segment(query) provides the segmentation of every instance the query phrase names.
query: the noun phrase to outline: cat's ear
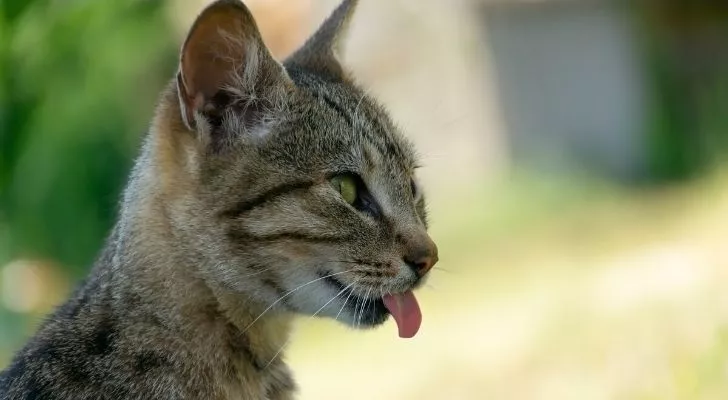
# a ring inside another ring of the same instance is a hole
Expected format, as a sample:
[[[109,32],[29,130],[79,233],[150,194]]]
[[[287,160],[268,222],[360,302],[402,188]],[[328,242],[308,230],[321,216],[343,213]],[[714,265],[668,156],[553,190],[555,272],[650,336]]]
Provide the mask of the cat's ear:
[[[275,104],[289,85],[290,81],[282,65],[274,60],[264,43],[250,11],[238,0],[218,0],[203,10],[194,23],[182,47],[177,82],[182,118],[186,126],[191,130],[206,131],[211,134],[230,119],[237,120],[230,126],[248,128],[265,119],[266,115],[259,115],[275,108]]]
[[[300,67],[317,72],[322,73],[338,78],[345,77],[345,72],[341,65],[340,60],[344,50],[344,39],[353,16],[358,0],[344,0],[341,4],[336,8],[315,33],[307,40],[303,46],[286,59],[285,64]]]

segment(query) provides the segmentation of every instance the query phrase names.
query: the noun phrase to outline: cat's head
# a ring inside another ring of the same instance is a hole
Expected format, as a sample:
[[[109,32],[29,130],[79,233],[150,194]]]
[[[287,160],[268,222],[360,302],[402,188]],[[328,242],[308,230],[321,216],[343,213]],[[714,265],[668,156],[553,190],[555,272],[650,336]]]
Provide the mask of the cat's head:
[[[418,330],[420,314],[411,291],[419,286],[438,258],[436,246],[426,232],[425,202],[415,176],[417,161],[411,145],[400,134],[384,109],[355,84],[339,62],[342,37],[357,1],[344,1],[305,44],[282,64],[274,60],[264,44],[249,9],[237,0],[220,0],[207,7],[194,23],[182,48],[176,84],[156,120],[156,163],[162,171],[161,189],[169,199],[169,217],[178,238],[202,260],[202,272],[213,283],[274,310],[283,310],[335,318],[352,326],[368,327],[380,324],[392,313],[398,321],[401,336],[412,336]]]

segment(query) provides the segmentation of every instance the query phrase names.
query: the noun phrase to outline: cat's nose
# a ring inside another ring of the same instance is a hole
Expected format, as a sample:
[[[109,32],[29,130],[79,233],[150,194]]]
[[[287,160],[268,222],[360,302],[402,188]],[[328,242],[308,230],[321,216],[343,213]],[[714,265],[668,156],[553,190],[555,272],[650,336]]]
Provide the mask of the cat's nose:
[[[423,234],[416,242],[409,245],[403,258],[404,262],[420,277],[424,276],[438,261],[438,250],[436,245],[427,234]]]

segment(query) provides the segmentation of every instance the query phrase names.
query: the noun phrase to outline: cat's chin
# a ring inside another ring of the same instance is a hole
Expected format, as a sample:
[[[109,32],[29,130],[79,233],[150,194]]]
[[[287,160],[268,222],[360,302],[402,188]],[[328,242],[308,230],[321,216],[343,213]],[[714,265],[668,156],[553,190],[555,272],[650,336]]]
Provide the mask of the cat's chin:
[[[339,320],[352,327],[358,329],[365,329],[375,327],[381,325],[389,318],[390,314],[381,298],[372,298],[366,299],[362,298],[358,298],[353,300],[351,305],[346,305],[347,318],[340,317]]]

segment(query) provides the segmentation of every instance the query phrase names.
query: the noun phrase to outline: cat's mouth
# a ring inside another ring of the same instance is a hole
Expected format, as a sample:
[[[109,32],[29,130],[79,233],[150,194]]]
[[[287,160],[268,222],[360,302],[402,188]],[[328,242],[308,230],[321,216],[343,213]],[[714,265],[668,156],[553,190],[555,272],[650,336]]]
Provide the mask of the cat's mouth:
[[[399,336],[403,338],[411,338],[416,334],[420,326],[422,317],[416,298],[410,289],[402,293],[386,294],[380,297],[376,296],[366,297],[354,293],[353,285],[346,285],[330,273],[318,272],[322,279],[336,290],[338,296],[345,300],[342,309],[346,309],[349,314],[353,316],[353,326],[358,327],[376,326],[382,324],[390,314],[394,317],[399,329]]]
[[[323,272],[319,272],[319,274],[325,282],[336,290],[338,297],[344,301],[342,308],[348,315],[352,316],[350,324],[355,327],[371,327],[379,325],[385,322],[390,314],[386,307],[381,297],[372,296],[367,297],[354,293],[354,289],[353,285],[346,284],[337,279],[329,273]]]

